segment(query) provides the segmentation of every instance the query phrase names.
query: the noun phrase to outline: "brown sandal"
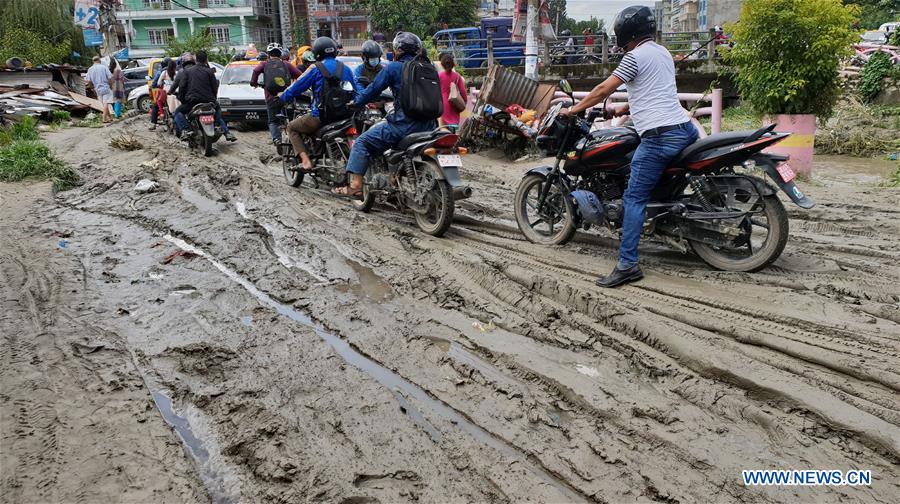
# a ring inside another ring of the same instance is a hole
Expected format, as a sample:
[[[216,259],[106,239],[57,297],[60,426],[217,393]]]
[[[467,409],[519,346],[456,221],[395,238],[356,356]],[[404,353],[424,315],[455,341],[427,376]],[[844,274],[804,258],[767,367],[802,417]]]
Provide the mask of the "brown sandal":
[[[360,200],[362,199],[362,192],[363,192],[361,188],[354,190],[348,185],[334,188],[331,192],[335,195],[344,198]]]

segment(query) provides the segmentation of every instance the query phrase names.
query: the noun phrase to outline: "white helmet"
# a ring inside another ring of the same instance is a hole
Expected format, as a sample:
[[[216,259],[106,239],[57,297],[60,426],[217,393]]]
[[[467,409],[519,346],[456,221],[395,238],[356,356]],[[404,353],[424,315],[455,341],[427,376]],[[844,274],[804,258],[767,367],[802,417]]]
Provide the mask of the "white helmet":
[[[279,52],[278,56],[280,56],[282,51],[282,47],[279,43],[275,42],[268,44],[267,48],[266,49],[266,53],[268,53],[272,55],[271,53],[276,50]]]

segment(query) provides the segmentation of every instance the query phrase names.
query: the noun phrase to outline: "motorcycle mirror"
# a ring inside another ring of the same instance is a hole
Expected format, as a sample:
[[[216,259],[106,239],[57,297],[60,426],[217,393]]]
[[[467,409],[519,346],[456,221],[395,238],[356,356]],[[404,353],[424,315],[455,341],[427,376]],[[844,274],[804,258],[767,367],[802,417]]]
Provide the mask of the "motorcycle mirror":
[[[565,93],[569,95],[572,95],[573,91],[571,84],[566,80],[564,79],[559,82],[559,88]]]

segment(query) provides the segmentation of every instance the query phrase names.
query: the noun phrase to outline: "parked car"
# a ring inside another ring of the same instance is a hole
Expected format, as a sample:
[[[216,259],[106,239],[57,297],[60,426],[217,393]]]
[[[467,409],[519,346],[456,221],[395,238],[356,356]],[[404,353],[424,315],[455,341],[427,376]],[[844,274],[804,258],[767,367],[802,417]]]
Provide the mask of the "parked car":
[[[863,43],[873,44],[877,44],[879,45],[887,43],[888,37],[887,32],[881,31],[876,31],[867,31],[861,34],[860,37],[863,41]]]
[[[143,67],[139,67],[124,69],[123,71],[125,78],[125,89],[126,95],[137,88],[146,85],[146,78],[148,74],[149,67],[145,66]]]
[[[237,61],[229,63],[225,68],[220,79],[220,84],[218,92],[218,100],[225,122],[256,123],[266,123],[267,115],[264,91],[261,86],[255,88],[250,86],[252,70],[260,62],[253,60],[251,61]],[[262,74],[258,77],[262,82]]]
[[[511,41],[512,18],[505,17],[483,18],[480,25],[475,27],[441,30],[434,34],[436,46],[439,52],[448,51],[453,53],[457,63],[465,68],[487,67],[488,61],[487,38],[491,37],[492,41],[494,62],[506,66],[518,66],[524,64],[524,44]]]
[[[147,67],[147,72],[142,81],[145,85],[137,87],[130,91],[127,98],[127,102],[133,107],[144,113],[148,112],[153,101],[153,99],[150,87],[153,77],[157,72],[162,71],[162,58],[153,58]],[[210,66],[215,70],[216,77],[220,79],[225,67],[217,63],[210,62]]]

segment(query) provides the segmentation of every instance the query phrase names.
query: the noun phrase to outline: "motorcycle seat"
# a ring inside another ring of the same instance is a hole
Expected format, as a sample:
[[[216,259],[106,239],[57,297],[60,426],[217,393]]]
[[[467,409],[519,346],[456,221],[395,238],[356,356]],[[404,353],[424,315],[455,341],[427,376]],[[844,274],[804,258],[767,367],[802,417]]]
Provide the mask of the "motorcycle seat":
[[[699,152],[732,144],[738,144],[751,135],[756,131],[739,131],[737,132],[730,132],[711,135],[696,141],[684,149],[681,153],[671,164],[677,164],[689,158]]]
[[[317,131],[316,135],[320,138],[324,137],[330,133],[337,132],[341,132],[352,125],[352,118],[337,121],[326,125],[322,127]]]
[[[398,144],[397,149],[403,151],[415,144],[449,134],[449,132],[441,130],[434,130],[420,133],[414,133],[407,136]]]
[[[190,116],[194,116],[204,114],[210,114],[215,113],[215,105],[212,103],[199,103],[192,108],[190,112]]]

